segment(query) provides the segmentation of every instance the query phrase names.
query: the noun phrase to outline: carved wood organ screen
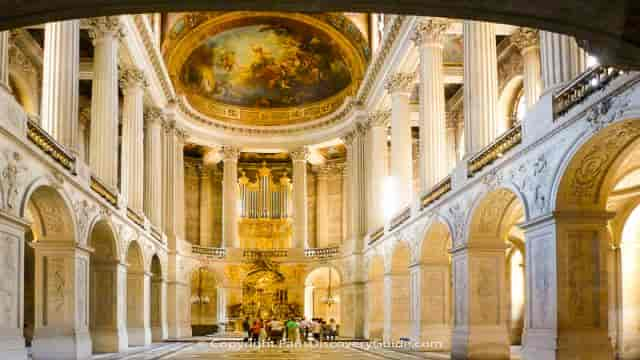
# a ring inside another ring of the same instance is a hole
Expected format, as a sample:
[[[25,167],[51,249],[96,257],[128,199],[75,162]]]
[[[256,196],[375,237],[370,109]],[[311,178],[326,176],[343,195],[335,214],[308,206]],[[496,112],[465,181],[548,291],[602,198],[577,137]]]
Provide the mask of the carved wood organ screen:
[[[266,162],[263,162],[261,167],[257,170],[257,179],[252,182],[246,175],[245,171],[242,171],[242,175],[239,180],[240,214],[242,218],[251,219],[289,219],[291,212],[291,182],[286,172],[276,180],[272,174],[272,170],[267,167]]]

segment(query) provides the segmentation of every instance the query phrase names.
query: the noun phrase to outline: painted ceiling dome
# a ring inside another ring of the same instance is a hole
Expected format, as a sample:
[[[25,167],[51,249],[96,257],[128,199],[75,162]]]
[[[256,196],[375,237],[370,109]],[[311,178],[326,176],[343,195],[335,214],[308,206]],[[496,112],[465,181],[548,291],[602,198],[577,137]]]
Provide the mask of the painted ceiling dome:
[[[170,75],[179,95],[184,97],[193,109],[209,118],[243,125],[272,126],[297,124],[329,115],[342,105],[346,97],[355,93],[363,76],[369,56],[368,44],[357,27],[347,18],[339,14],[312,14],[237,11],[186,15],[175,22],[163,47]]]

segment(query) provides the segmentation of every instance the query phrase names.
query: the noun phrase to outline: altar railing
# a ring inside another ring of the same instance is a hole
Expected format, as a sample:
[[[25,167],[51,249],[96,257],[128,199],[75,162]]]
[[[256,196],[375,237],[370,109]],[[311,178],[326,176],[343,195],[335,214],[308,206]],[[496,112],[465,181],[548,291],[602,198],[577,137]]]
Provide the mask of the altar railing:
[[[193,245],[192,248],[192,253],[200,255],[202,255],[219,258],[224,258],[226,255],[226,249],[224,248],[206,247]]]
[[[319,248],[308,248],[304,250],[305,257],[318,258],[326,258],[338,256],[340,251],[340,246],[331,246],[333,247]]]
[[[251,259],[262,257],[288,257],[288,249],[244,249],[243,253],[243,257]]]

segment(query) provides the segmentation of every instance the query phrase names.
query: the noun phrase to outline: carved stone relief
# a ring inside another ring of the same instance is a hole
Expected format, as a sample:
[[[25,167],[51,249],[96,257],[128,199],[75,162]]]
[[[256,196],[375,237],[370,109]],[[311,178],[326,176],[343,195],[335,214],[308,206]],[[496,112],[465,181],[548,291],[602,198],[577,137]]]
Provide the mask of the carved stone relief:
[[[20,255],[17,251],[18,243],[19,239],[15,237],[7,235],[3,235],[0,239],[0,272],[3,276],[0,276],[0,328],[11,328],[17,326],[17,312],[16,306],[18,294],[17,293],[18,270],[17,257]]]
[[[16,151],[6,150],[3,153],[3,162],[0,174],[0,189],[2,193],[2,209],[14,213],[17,211],[19,196],[23,189],[28,172],[28,168],[23,163],[22,155]]]

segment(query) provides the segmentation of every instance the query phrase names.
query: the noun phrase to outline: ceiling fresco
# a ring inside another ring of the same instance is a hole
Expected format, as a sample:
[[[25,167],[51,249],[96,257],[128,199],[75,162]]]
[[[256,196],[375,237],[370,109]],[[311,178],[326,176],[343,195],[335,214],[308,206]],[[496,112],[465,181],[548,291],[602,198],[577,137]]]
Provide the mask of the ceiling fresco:
[[[339,108],[347,96],[354,94],[362,78],[369,56],[368,44],[356,26],[347,18],[338,14],[312,14],[253,12],[232,12],[228,13],[212,13],[199,18],[187,17],[175,23],[170,33],[170,41],[163,46],[164,54],[175,87],[194,109],[214,119],[240,124],[266,126],[289,125],[312,120],[329,114]]]

